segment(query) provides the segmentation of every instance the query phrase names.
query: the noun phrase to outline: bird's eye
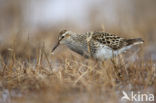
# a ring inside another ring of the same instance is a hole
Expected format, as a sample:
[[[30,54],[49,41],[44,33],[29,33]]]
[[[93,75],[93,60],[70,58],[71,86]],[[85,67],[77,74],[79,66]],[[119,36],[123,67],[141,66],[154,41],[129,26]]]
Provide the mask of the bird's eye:
[[[64,37],[65,36],[62,36],[62,40]]]

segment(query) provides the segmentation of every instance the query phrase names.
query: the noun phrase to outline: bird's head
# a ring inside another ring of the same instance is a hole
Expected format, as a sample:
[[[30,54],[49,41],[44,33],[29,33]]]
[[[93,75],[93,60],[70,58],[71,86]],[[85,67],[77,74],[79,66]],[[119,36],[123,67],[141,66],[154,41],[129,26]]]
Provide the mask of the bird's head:
[[[68,38],[69,40],[70,34],[71,36],[71,31],[63,30],[61,30],[59,34],[57,44],[53,47],[52,52],[53,53],[55,49],[60,45],[58,44],[63,44]]]

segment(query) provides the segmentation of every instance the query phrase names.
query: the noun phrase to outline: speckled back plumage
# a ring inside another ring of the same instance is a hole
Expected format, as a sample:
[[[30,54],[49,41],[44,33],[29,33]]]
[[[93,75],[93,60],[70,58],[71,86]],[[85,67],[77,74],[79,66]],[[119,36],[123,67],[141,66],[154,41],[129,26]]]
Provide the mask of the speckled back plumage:
[[[125,39],[120,37],[113,34],[102,32],[94,32],[93,37],[92,36],[93,40],[94,40],[98,42],[108,46],[114,50],[117,50],[121,48],[127,44]]]

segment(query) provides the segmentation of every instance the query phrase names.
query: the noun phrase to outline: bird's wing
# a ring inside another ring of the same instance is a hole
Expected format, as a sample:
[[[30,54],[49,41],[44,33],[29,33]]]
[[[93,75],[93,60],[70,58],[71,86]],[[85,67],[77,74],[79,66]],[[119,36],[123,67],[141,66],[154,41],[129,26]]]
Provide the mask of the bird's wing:
[[[126,39],[120,37],[113,34],[102,32],[94,32],[92,35],[92,39],[96,41],[109,47],[114,50],[118,50],[118,49],[122,48],[122,47],[127,45]]]

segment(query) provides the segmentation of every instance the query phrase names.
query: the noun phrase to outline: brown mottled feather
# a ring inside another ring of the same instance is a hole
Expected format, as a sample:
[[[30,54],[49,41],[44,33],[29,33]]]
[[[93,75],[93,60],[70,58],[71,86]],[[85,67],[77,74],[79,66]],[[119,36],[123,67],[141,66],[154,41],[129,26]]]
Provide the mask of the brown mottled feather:
[[[127,44],[125,39],[117,36],[113,34],[102,32],[94,32],[93,37],[92,38],[97,41],[101,43],[106,45],[107,46],[111,47],[113,50],[117,50],[123,47],[124,46],[128,45]]]
[[[94,40],[106,45],[107,46],[108,46],[114,50],[117,50],[122,48],[122,47],[131,45],[137,42],[142,42],[144,41],[140,38],[132,39],[125,39],[120,37],[113,34],[102,32],[94,32],[93,35],[93,37],[92,37]]]

